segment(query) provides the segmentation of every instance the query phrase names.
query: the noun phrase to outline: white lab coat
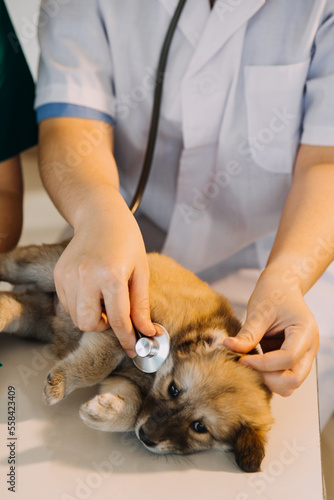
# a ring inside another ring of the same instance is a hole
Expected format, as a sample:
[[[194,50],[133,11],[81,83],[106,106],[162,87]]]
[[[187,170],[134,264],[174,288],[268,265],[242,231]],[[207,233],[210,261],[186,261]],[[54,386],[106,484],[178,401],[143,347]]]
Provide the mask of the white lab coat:
[[[258,248],[267,251],[262,239],[275,231],[290,187],[295,156],[299,143],[334,146],[334,0],[217,0],[211,12],[208,0],[188,0],[174,36],[167,67],[158,137],[152,171],[141,207],[144,213],[167,234],[163,251],[196,272],[215,265],[261,238]],[[160,51],[177,0],[59,0],[55,13],[47,0],[42,3],[42,14],[40,26],[41,62],[36,101],[36,108],[51,103],[68,103],[100,111],[114,118],[115,154],[125,195],[130,199],[137,183],[145,149],[153,97],[153,81]],[[324,302],[314,290],[308,299],[324,335],[334,335],[334,307],[324,308]],[[334,290],[334,276],[328,272],[316,286],[323,287],[323,296]],[[330,414],[334,399],[323,393],[327,403],[326,417]],[[85,155],[83,149],[74,153]]]
[[[319,0],[217,0],[211,12],[208,1],[188,0],[176,31],[170,53],[164,90],[158,141],[151,175],[141,208],[167,234],[164,251],[195,272],[216,264],[265,235],[275,231],[290,185],[295,154],[299,143],[334,145],[334,69],[333,42],[334,2]],[[162,43],[178,0],[143,0],[139,2],[128,0],[61,0],[56,15],[47,17],[40,29],[42,59],[35,107],[52,102],[67,102],[100,110],[115,118],[115,153],[124,192],[133,193],[140,172],[149,124],[153,92],[153,77]]]

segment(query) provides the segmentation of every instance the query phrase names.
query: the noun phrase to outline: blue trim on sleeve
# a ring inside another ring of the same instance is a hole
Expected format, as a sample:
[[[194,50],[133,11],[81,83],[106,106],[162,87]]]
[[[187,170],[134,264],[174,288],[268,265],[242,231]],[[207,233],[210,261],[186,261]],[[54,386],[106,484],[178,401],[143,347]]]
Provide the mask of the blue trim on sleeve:
[[[43,120],[48,118],[61,117],[71,117],[84,118],[102,121],[106,122],[112,125],[115,123],[113,117],[105,113],[95,109],[83,106],[66,103],[57,103],[50,103],[39,106],[36,110],[36,115],[38,123]]]

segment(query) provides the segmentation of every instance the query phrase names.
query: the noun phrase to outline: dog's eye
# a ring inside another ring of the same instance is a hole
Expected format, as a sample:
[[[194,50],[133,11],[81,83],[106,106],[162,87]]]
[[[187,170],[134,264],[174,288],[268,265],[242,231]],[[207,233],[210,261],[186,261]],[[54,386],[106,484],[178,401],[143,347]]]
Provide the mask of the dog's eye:
[[[208,431],[207,429],[201,421],[196,421],[192,423],[191,426],[195,432],[199,433],[200,434],[208,433]]]
[[[174,381],[172,381],[169,386],[168,388],[168,392],[170,396],[174,399],[179,395],[179,391],[176,386]]]

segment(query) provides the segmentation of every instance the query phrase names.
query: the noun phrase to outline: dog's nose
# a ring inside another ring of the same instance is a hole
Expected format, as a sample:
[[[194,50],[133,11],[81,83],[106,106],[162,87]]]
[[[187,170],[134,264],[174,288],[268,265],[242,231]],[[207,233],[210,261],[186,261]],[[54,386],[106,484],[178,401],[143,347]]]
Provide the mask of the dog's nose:
[[[157,443],[153,442],[146,434],[144,430],[143,425],[139,430],[139,437],[142,442],[147,446],[149,447],[153,447],[156,446]]]

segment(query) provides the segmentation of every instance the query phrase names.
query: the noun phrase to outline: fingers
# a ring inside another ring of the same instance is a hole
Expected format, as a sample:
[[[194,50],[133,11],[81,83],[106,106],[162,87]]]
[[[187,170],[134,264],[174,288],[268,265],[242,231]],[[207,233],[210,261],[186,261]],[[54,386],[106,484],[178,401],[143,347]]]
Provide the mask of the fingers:
[[[157,333],[150,319],[149,296],[149,273],[146,255],[144,261],[136,267],[132,274],[123,266],[108,268],[100,266],[97,270],[88,263],[83,261],[78,267],[77,276],[74,269],[68,272],[60,259],[55,269],[55,279],[58,297],[65,310],[70,314],[75,325],[83,331],[101,331],[106,329],[110,326],[114,331],[122,346],[130,357],[136,356],[134,349],[136,338],[133,324],[142,333],[149,336]],[[100,290],[98,283],[103,283]],[[103,300],[104,308],[102,308],[101,300]]]
[[[246,355],[241,357],[239,362],[260,372],[266,385],[274,392],[286,396],[290,395],[305,379],[311,370],[312,364],[319,346],[319,334],[316,322],[301,293],[292,292],[283,286],[279,275],[262,273],[249,300],[247,310],[247,317],[244,325],[236,337],[226,339],[223,344],[232,350]],[[247,355],[259,343],[263,346],[263,354]]]
[[[110,325],[117,337],[124,350],[125,350],[130,357],[134,357],[136,354],[134,349],[136,338],[133,326],[130,317],[130,301],[127,281],[121,284],[117,287],[109,287],[103,290],[105,305],[106,310]]]
[[[292,369],[294,364],[298,363],[301,358],[310,347],[310,338],[306,333],[302,333],[298,330],[296,331],[292,330],[290,334],[286,333],[286,339],[279,350],[268,352],[262,355],[251,355],[243,357],[242,363],[251,366],[256,369],[262,371],[275,371]]]
[[[236,352],[243,353],[247,353],[256,347],[266,332],[270,325],[266,323],[259,324],[259,322],[252,317],[248,317],[244,325],[239,332],[236,337],[229,337],[224,340],[223,345],[232,350]]]
[[[152,336],[156,334],[156,330],[150,319],[149,296],[149,283],[148,266],[145,261],[141,266],[137,266],[129,280],[125,274],[124,276],[118,275],[116,279],[109,286],[103,293],[107,315],[111,326],[119,340],[122,346],[130,357],[136,356],[134,348],[137,339],[136,338],[133,326],[144,335]]]
[[[91,280],[87,279],[88,275],[88,271],[83,271],[84,266],[81,266],[81,270],[76,277],[74,269],[67,271],[65,266],[60,258],[56,266],[54,273],[57,295],[66,312],[70,314],[75,325],[83,331],[102,331],[109,327],[106,320],[106,316],[102,317],[102,310],[101,303],[99,298],[100,294],[96,288],[91,286]]]
[[[62,278],[62,268],[61,264],[62,262],[62,258],[60,258],[55,267],[54,272],[54,277],[56,292],[58,298],[65,311],[68,313],[75,310],[76,312],[76,294],[75,292],[68,297],[65,290],[65,285]],[[76,325],[76,315],[71,316],[72,320]],[[72,300],[69,302],[68,298]]]
[[[225,339],[224,345],[234,351],[246,354],[254,348],[261,340],[266,345],[271,344],[272,349],[265,349],[265,353],[260,355],[247,355],[240,358],[240,363],[260,371],[267,386],[274,392],[284,396],[288,396],[301,385],[311,370],[312,364],[319,346],[319,336],[317,324],[302,298],[295,298],[295,304],[291,306],[291,312],[286,308],[277,308],[276,315],[258,315],[253,309],[248,315],[244,325],[236,337]]]
[[[158,333],[151,320],[150,314],[149,297],[149,276],[148,265],[147,268],[134,271],[131,281],[129,290],[130,298],[130,308],[131,306],[130,314],[134,325],[141,333],[148,336],[152,336]]]
[[[242,357],[242,363],[246,364],[260,371],[276,371],[293,369],[305,355],[309,351],[315,354],[318,348],[318,341],[317,328],[311,323],[303,325],[294,325],[290,326],[285,329],[285,340],[279,350],[268,352],[262,355],[253,355]]]
[[[310,318],[308,323],[303,325],[295,325],[287,327],[285,331],[285,340],[279,350],[268,352],[263,355],[251,355],[242,357],[239,362],[262,372],[263,377],[266,384],[272,391],[287,397],[297,388],[301,385],[309,373],[319,345],[318,332],[316,325]]]
[[[295,364],[294,369],[272,372],[262,372],[264,382],[273,392],[285,397],[290,396],[304,381],[307,377],[311,369],[314,358],[314,354],[311,349],[299,363]]]

